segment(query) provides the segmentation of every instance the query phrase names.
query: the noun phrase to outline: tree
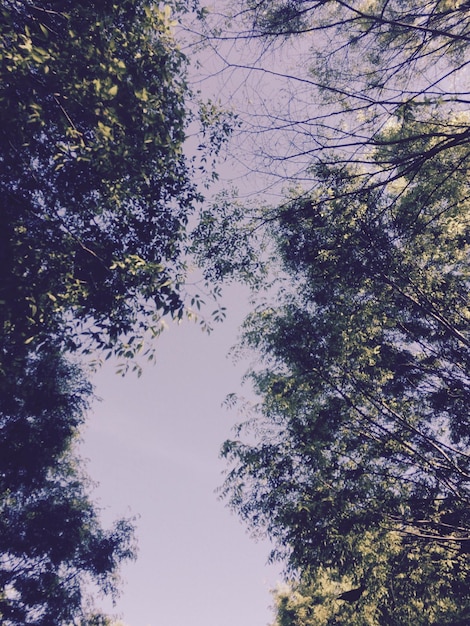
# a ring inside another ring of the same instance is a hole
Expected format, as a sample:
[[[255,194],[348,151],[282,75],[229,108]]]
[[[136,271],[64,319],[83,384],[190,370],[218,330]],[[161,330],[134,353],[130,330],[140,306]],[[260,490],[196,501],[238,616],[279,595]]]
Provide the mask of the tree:
[[[104,2],[96,6],[85,2],[41,3],[7,2],[2,5],[0,32],[1,119],[0,160],[1,211],[1,297],[4,332],[23,341],[41,341],[42,334],[62,328],[69,349],[75,349],[87,336],[97,348],[114,348],[119,337],[159,331],[159,315],[182,316],[184,263],[182,255],[187,222],[200,197],[193,183],[191,166],[183,151],[187,125],[201,114],[203,130],[212,131],[211,113],[207,107],[199,112],[186,81],[186,60],[173,38],[170,4],[162,10],[155,2],[127,0],[123,2]],[[139,341],[127,342],[126,351],[134,353]],[[177,10],[184,10],[185,4],[177,3]]]
[[[299,30],[321,30],[308,85],[320,87],[320,107],[307,114],[302,134],[307,162],[301,173],[303,179],[280,206],[258,212],[252,227],[267,223],[283,273],[280,291],[246,321],[245,345],[261,354],[265,368],[250,375],[261,400],[254,416],[245,423],[250,438],[226,442],[222,451],[232,464],[224,494],[254,529],[266,533],[277,542],[273,556],[284,558],[310,600],[299,602],[314,612],[297,623],[336,623],[335,610],[325,610],[325,590],[354,588],[367,573],[374,596],[367,593],[353,623],[465,623],[469,596],[460,583],[468,574],[470,475],[468,404],[469,399],[468,272],[468,117],[460,110],[465,98],[449,88],[448,76],[457,76],[466,63],[466,9],[441,3],[368,3],[370,15],[357,2],[280,3],[262,14],[268,26],[273,26],[273,11],[290,9]],[[410,574],[407,554],[412,554],[426,580],[446,581],[447,588],[425,587]],[[278,19],[278,32],[283,36],[295,32],[290,20]],[[438,607],[436,597],[452,597],[452,604]],[[300,120],[276,118],[291,129]],[[379,575],[370,569],[383,556]],[[429,25],[433,19],[441,19],[440,30]],[[442,73],[432,83],[429,72]],[[256,9],[265,10],[266,3],[256,3]]]
[[[90,387],[84,380],[78,367],[69,364],[53,345],[28,356],[26,365],[17,370],[10,370],[1,380],[0,413],[0,619],[5,626],[49,626],[69,623],[73,620],[87,619],[86,600],[93,584],[106,594],[117,593],[118,569],[122,561],[133,557],[132,525],[129,520],[118,520],[110,531],[101,528],[98,512],[88,493],[88,482],[74,453],[74,442],[84,418]]]
[[[254,528],[268,533],[278,544],[274,556],[286,558],[291,571],[303,576],[306,585],[321,589],[349,579],[350,588],[369,576],[374,616],[367,617],[371,602],[364,601],[354,623],[399,624],[410,618],[412,623],[465,623],[469,597],[461,583],[468,575],[468,541],[470,537],[470,426],[466,409],[470,399],[469,352],[468,263],[469,255],[467,146],[458,142],[444,150],[433,150],[441,121],[438,117],[425,128],[411,116],[389,126],[376,136],[377,148],[368,155],[372,166],[394,161],[397,175],[381,186],[364,185],[358,164],[323,164],[310,168],[313,192],[298,191],[269,214],[276,258],[281,260],[284,279],[275,300],[259,308],[245,323],[245,345],[261,354],[265,368],[250,375],[261,400],[256,414],[246,425],[251,431],[248,444],[241,439],[226,442],[222,453],[233,463],[224,489],[232,504]],[[336,613],[319,608],[320,616],[300,623],[334,624]],[[406,154],[426,154],[417,171],[406,166]],[[423,578],[442,582],[442,587],[422,586]],[[412,576],[409,554],[421,573],[419,579]],[[440,605],[436,596],[450,600]]]
[[[353,162],[361,166],[354,172],[365,188],[381,187],[406,171],[418,173],[423,162],[437,152],[458,145],[468,145],[468,95],[464,88],[468,62],[468,21],[470,16],[466,3],[432,0],[428,2],[379,0],[370,2],[333,0],[258,2],[246,1],[235,7],[228,4],[208,18],[201,38],[214,48],[218,60],[217,73],[222,76],[227,102],[234,103],[242,127],[232,148],[237,163],[243,163],[251,174],[250,186],[271,194],[294,181],[308,191],[314,187],[311,165],[333,166]],[[381,161],[369,159],[371,151],[388,141],[382,132],[387,125],[413,118],[415,134],[401,137],[401,169],[397,172],[397,163],[385,152]],[[427,147],[428,152],[419,145],[420,138]],[[234,85],[233,93],[226,87]]]
[[[189,124],[197,124],[201,133],[203,173],[210,175],[210,162],[230,128],[217,106],[200,103],[187,84],[187,60],[174,39],[174,16],[197,8],[197,2],[175,2],[164,5],[148,0],[105,1],[100,3],[8,0],[0,7],[0,586],[0,621],[7,625],[110,624],[108,617],[85,613],[85,594],[91,583],[104,593],[115,593],[119,562],[133,556],[132,524],[122,519],[108,532],[101,527],[98,512],[88,493],[88,479],[81,471],[72,445],[83,422],[90,390],[79,370],[66,359],[69,352],[96,350],[131,358],[142,349],[145,334],[159,335],[162,315],[181,318],[186,305],[184,289],[188,221],[202,198],[193,179],[195,166],[184,153]]]
[[[362,540],[363,551],[370,557],[371,569],[359,589],[357,578],[342,575],[335,569],[319,570],[313,579],[306,576],[301,580],[278,588],[274,593],[276,617],[275,626],[307,626],[330,625],[347,623],[353,626],[377,625],[398,626],[405,624],[442,626],[446,625],[463,626],[468,622],[468,592],[465,588],[465,573],[460,572],[456,575],[458,557],[446,562],[440,553],[440,548],[435,546],[425,551],[411,545],[403,545],[400,537],[391,533],[383,533],[377,536],[374,532],[367,532]],[[363,593],[356,593],[352,600],[346,601],[341,597],[357,589]],[[390,570],[394,576],[389,578]]]
[[[107,1],[102,3],[6,0],[0,8],[0,592],[0,622],[7,624],[53,625],[110,623],[104,615],[85,615],[85,593],[92,583],[105,593],[115,593],[119,562],[134,555],[131,522],[121,519],[109,532],[100,527],[99,514],[88,493],[88,478],[81,473],[72,444],[83,422],[90,390],[78,369],[68,362],[66,353],[96,350],[131,358],[142,349],[145,334],[159,335],[163,314],[181,318],[185,304],[184,284],[187,223],[201,199],[193,178],[195,166],[183,152],[189,124],[198,124],[204,146],[201,169],[210,176],[210,160],[230,130],[217,107],[199,103],[186,82],[187,60],[174,39],[174,16],[197,9],[197,2],[176,2],[164,5],[148,0]]]
[[[282,260],[285,278],[275,300],[259,307],[245,323],[244,344],[261,355],[265,367],[250,374],[260,401],[254,416],[244,424],[250,436],[226,442],[222,453],[231,463],[224,494],[256,531],[267,532],[277,545],[272,557],[286,559],[291,572],[300,574],[308,590],[315,589],[314,599],[300,601],[310,607],[309,619],[284,623],[334,624],[339,608],[330,602],[332,588],[352,589],[365,575],[370,592],[357,609],[341,608],[341,614],[359,624],[403,624],[407,618],[413,623],[466,623],[469,594],[461,582],[468,577],[468,544],[470,536],[470,426],[466,410],[470,397],[468,319],[468,171],[461,164],[463,147],[429,158],[419,177],[407,174],[384,190],[356,190],[360,183],[345,166],[316,170],[316,193],[299,195],[278,209],[271,233],[276,245],[274,255]]]
[[[282,276],[245,324],[244,346],[260,355],[262,364],[249,375],[261,400],[241,428],[236,439],[224,443],[223,454],[231,463],[223,493],[255,532],[267,533],[276,545],[272,556],[286,560],[288,574],[295,577],[292,592],[278,597],[277,624],[463,624],[468,622],[468,549],[470,534],[470,426],[466,409],[470,400],[469,355],[468,94],[464,87],[468,72],[469,10],[465,2],[350,1],[339,0],[248,2],[226,9],[229,19],[211,34],[225,74],[239,72],[236,88],[253,107],[241,108],[245,141],[255,141],[250,163],[253,172],[279,179],[290,190],[279,204],[240,216],[242,244],[248,232],[269,232],[274,249],[272,263]],[[364,587],[364,592],[354,605],[337,601],[343,592]],[[231,255],[226,264],[209,260],[209,271],[234,272]],[[210,250],[219,230],[208,221]],[[267,89],[255,98],[263,79]],[[217,225],[219,206],[211,220]]]

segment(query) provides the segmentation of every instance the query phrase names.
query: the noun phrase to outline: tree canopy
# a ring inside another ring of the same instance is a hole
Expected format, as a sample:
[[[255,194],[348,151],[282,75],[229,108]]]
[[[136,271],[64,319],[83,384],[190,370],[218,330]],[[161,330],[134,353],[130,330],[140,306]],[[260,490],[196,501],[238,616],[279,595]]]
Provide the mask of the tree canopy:
[[[333,624],[346,620],[352,624],[464,624],[468,619],[468,550],[470,533],[469,312],[468,95],[464,86],[467,73],[469,8],[462,2],[347,2],[322,0],[315,2],[247,2],[232,11],[229,26],[222,24],[213,41],[226,54],[225,41],[260,42],[261,52],[253,63],[225,56],[227,72],[238,68],[277,84],[279,98],[265,99],[253,115],[246,111],[245,128],[260,144],[251,167],[282,177],[286,187],[281,203],[241,217],[243,231],[268,232],[273,248],[271,263],[280,273],[255,311],[245,322],[243,346],[259,355],[260,361],[249,374],[260,400],[232,440],[226,441],[222,454],[231,462],[223,494],[256,532],[266,533],[276,542],[273,556],[283,559],[294,581],[291,591],[277,596],[277,624]],[[364,591],[351,606],[338,596],[354,588]],[[270,64],[272,51],[289,59],[288,66]]]
[[[402,168],[416,172],[427,156],[458,144],[468,144],[468,127],[457,114],[468,110],[469,100],[466,85],[468,71],[469,13],[465,2],[406,0],[364,0],[256,1],[247,0],[236,6],[227,5],[214,15],[203,35],[217,51],[220,64],[219,72],[229,76],[235,87],[235,97],[243,131],[243,156],[249,167],[259,175],[286,183],[295,179],[305,186],[310,186],[309,168],[313,163],[354,162],[363,164],[362,185],[381,185],[396,174],[396,162],[384,155],[381,161],[370,161],[369,152],[384,142],[382,131],[391,118],[415,117],[414,135],[400,138]],[[431,141],[428,152],[417,145],[418,140]],[[439,119],[438,125],[427,125],[436,115]],[[252,147],[251,159],[246,144]]]
[[[104,529],[74,448],[88,406],[91,388],[68,353],[80,350],[131,357],[142,348],[143,334],[158,335],[163,314],[180,318],[186,305],[184,290],[186,233],[188,220],[201,198],[193,178],[195,167],[183,151],[189,124],[198,122],[200,131],[218,139],[206,142],[205,158],[219,146],[228,130],[215,106],[200,105],[187,84],[187,60],[174,39],[174,16],[196,8],[191,2],[160,4],[145,0],[106,1],[102,3],[7,0],[0,7],[0,525],[0,621],[7,626],[20,625],[110,624],[105,615],[88,613],[88,592],[116,593],[120,562],[135,555],[131,521],[119,519],[111,530]]]
[[[449,614],[463,615],[469,600],[462,583],[468,576],[469,509],[470,497],[468,334],[468,229],[467,170],[448,176],[444,165],[433,163],[434,175],[417,180],[393,202],[384,192],[347,193],[357,182],[343,170],[324,172],[323,187],[309,197],[295,198],[281,209],[272,231],[287,275],[276,302],[261,306],[245,323],[245,344],[263,356],[264,367],[250,376],[261,399],[256,413],[245,425],[251,435],[226,442],[223,453],[233,463],[225,487],[232,504],[255,529],[266,531],[277,545],[274,555],[286,559],[291,572],[303,572],[308,589],[314,584],[318,607],[303,624],[335,623],[336,605],[329,602],[329,612],[323,604],[343,584],[356,585],[367,575],[369,597],[356,612],[358,624],[401,624],[407,611],[414,615],[413,623],[444,623]],[[439,184],[438,171],[445,177],[433,202],[416,205],[416,198],[429,198],[428,188]],[[424,586],[423,577],[442,582],[442,587]],[[331,202],[317,200],[331,188]],[[409,575],[415,565],[420,567],[420,578]],[[435,593],[450,600],[438,605]],[[445,207],[450,196],[453,209]],[[410,594],[417,602],[406,601]]]
[[[1,209],[1,283],[2,321],[10,337],[18,336],[20,341],[35,340],[59,325],[67,324],[67,348],[74,349],[87,336],[97,348],[114,347],[118,337],[131,333],[158,332],[158,316],[167,313],[181,317],[183,306],[181,287],[185,267],[181,252],[188,219],[199,198],[183,148],[189,121],[201,115],[204,129],[211,128],[209,108],[199,112],[186,81],[186,59],[173,38],[171,9],[145,0],[103,3],[95,6],[85,2],[7,2],[1,7],[0,99],[1,155],[0,159]]]
[[[331,0],[245,1],[231,9],[228,23],[219,21],[211,39],[228,70],[243,69],[251,77],[268,76],[277,98],[256,100],[254,114],[242,116],[242,131],[259,141],[251,166],[287,182],[280,204],[248,211],[224,195],[202,214],[194,235],[199,256],[206,245],[207,275],[219,279],[237,273],[258,284],[255,233],[266,237],[278,277],[245,325],[243,345],[261,356],[250,377],[261,400],[235,440],[225,442],[222,454],[231,462],[224,493],[253,529],[269,534],[295,582],[276,597],[278,626],[334,624],[340,619],[359,625],[468,624],[470,516],[468,273],[469,241],[469,98],[466,90],[470,11],[465,1]],[[120,521],[112,532],[103,531],[71,449],[90,392],[62,352],[90,347],[131,356],[141,347],[143,333],[158,334],[161,315],[183,316],[187,222],[200,198],[183,148],[189,124],[199,118],[210,152],[230,130],[215,106],[198,106],[187,83],[186,59],[173,38],[171,8],[145,0],[99,4],[8,1],[1,7],[0,94],[0,302],[2,319],[0,385],[2,521],[0,614],[6,623],[56,624],[88,618],[83,612],[83,589],[89,577],[105,590],[112,589],[118,563],[132,554],[129,523]],[[255,62],[225,57],[227,42],[260,43]],[[288,56],[293,42],[299,42],[300,66],[268,65],[272,49]],[[175,2],[174,11],[186,11],[186,3]]]
[[[94,585],[107,594],[117,594],[118,567],[123,560],[134,557],[133,528],[129,520],[118,520],[110,531],[102,528],[98,511],[89,494],[89,480],[81,469],[82,463],[76,458],[74,448],[80,427],[83,423],[91,389],[78,368],[65,360],[54,345],[35,354],[30,353],[19,369],[11,369],[1,378],[0,400],[0,621],[6,626],[46,626],[69,623],[80,618],[83,624],[88,623],[89,596]]]

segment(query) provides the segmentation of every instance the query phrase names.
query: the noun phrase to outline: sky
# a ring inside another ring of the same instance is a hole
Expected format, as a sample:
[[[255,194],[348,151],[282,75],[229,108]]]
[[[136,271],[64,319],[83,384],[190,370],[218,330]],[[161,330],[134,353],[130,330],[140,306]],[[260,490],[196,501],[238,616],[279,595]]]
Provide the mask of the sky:
[[[128,626],[265,626],[273,621],[271,589],[281,580],[279,565],[267,565],[270,546],[266,541],[255,541],[240,520],[220,499],[215,490],[222,484],[225,461],[219,458],[220,447],[240,418],[236,411],[221,407],[225,396],[240,389],[240,382],[248,363],[235,363],[227,355],[237,338],[238,328],[248,309],[246,293],[238,286],[226,290],[227,319],[208,336],[193,321],[170,325],[157,341],[157,364],[145,364],[142,377],[130,373],[124,378],[116,374],[116,363],[109,362],[94,376],[95,394],[102,399],[93,404],[80,453],[88,459],[88,474],[99,483],[93,494],[102,509],[104,523],[109,526],[118,517],[137,516],[138,560],[123,567],[122,595],[114,609],[105,603],[104,608],[119,616]],[[248,387],[241,392],[249,396]]]
[[[238,391],[248,363],[235,363],[227,355],[236,342],[239,327],[249,309],[248,292],[238,285],[224,289],[223,305],[227,307],[227,319],[208,336],[194,323],[171,324],[157,341],[157,363],[145,365],[141,378],[131,373],[123,378],[116,374],[116,363],[108,361],[94,377],[95,394],[102,399],[94,403],[80,452],[88,459],[88,474],[99,484],[93,493],[102,508],[104,522],[109,525],[118,517],[137,516],[138,560],[123,568],[122,596],[114,608],[102,603],[104,608],[120,617],[129,626],[265,626],[273,621],[271,590],[282,580],[280,564],[268,565],[270,546],[266,541],[255,541],[237,516],[220,499],[216,491],[223,483],[225,463],[219,456],[221,445],[241,418],[235,410],[227,411],[222,405],[227,394]],[[199,68],[193,63],[191,78],[204,97],[211,98],[229,108],[237,106],[237,100],[255,109],[260,99],[273,97],[279,90],[279,83],[267,76],[229,70],[217,51],[202,50]],[[231,145],[238,153],[219,165],[220,189],[237,185],[241,198],[251,197],[262,188],[264,198],[271,189],[260,171],[250,172],[250,146],[239,141]],[[246,41],[241,51],[231,43],[228,51],[235,59],[248,53]],[[192,137],[188,145],[198,145],[198,137]],[[240,391],[249,396],[249,388]]]

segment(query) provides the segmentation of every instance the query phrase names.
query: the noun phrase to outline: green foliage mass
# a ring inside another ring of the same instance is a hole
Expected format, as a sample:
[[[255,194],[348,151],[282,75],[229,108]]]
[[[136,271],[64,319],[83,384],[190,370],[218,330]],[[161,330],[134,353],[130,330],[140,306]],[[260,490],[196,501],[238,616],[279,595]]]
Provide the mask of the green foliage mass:
[[[88,480],[80,469],[80,461],[75,457],[73,446],[83,421],[91,389],[83,378],[79,369],[66,361],[53,345],[36,353],[30,353],[21,363],[21,369],[12,368],[1,378],[0,399],[0,622],[6,626],[46,626],[69,623],[78,618],[86,619],[88,595],[95,585],[104,593],[116,594],[119,563],[135,555],[132,539],[133,526],[129,520],[118,520],[110,531],[102,528],[97,510],[89,495]]]
[[[96,350],[131,358],[142,346],[144,334],[158,335],[163,314],[182,317],[184,296],[181,286],[186,268],[183,257],[188,219],[200,198],[192,179],[192,166],[183,153],[187,124],[198,117],[206,135],[214,137],[213,121],[225,128],[217,137],[216,151],[228,129],[215,107],[199,110],[186,81],[186,59],[174,41],[172,7],[144,0],[104,1],[99,3],[7,0],[0,5],[0,622],[6,626],[61,626],[72,624],[110,624],[108,617],[87,611],[89,592],[116,593],[120,562],[134,556],[131,522],[119,519],[111,530],[103,529],[74,449],[91,392],[78,367],[70,364],[66,352]],[[174,11],[193,10],[192,2],[172,4]]]
[[[469,264],[470,242],[468,94],[462,86],[468,62],[468,5],[457,2],[324,2],[246,3],[240,17],[251,24],[253,36],[288,43],[288,37],[303,33],[303,64],[311,45],[308,75],[289,77],[293,94],[284,117],[266,115],[279,128],[284,126],[305,164],[281,206],[261,211],[248,227],[259,231],[263,218],[274,247],[272,265],[280,270],[274,297],[267,296],[245,323],[243,346],[261,357],[249,376],[260,399],[234,439],[224,443],[223,454],[231,463],[223,493],[254,531],[274,540],[273,558],[282,558],[293,584],[276,595],[276,626],[443,624],[467,625],[470,522],[470,405]],[[351,604],[338,597],[353,588],[364,592]],[[312,88],[311,111],[307,110],[306,85]],[[289,170],[279,153],[271,156]]]
[[[186,60],[173,39],[169,7],[162,11],[154,2],[128,0],[91,5],[85,2],[10,2],[2,4],[0,28],[0,177],[1,287],[2,322],[7,333],[22,340],[40,341],[41,334],[68,323],[68,348],[75,349],[87,333],[93,344],[100,348],[115,346],[118,337],[134,329],[140,332],[158,322],[151,317],[167,313],[180,317],[183,306],[179,283],[185,267],[180,257],[187,220],[198,198],[182,148],[189,115],[190,92],[185,78]]]
[[[265,530],[277,545],[273,556],[287,559],[291,571],[301,573],[308,588],[320,584],[320,600],[312,600],[310,617],[285,624],[333,624],[339,614],[336,603],[323,604],[334,584],[357,584],[367,577],[368,598],[354,612],[341,608],[343,617],[354,615],[354,624],[443,624],[450,615],[462,616],[468,605],[468,561],[470,473],[468,406],[470,402],[468,276],[469,237],[468,170],[463,164],[466,147],[457,146],[426,160],[418,175],[403,172],[383,189],[364,189],[353,167],[319,168],[311,172],[316,181],[315,192],[298,196],[279,209],[272,235],[286,275],[275,303],[261,306],[245,322],[244,344],[260,353],[265,366],[250,375],[261,400],[254,417],[246,422],[250,444],[240,439],[226,442],[222,453],[234,464],[225,485],[233,507],[256,529]],[[405,130],[397,126],[395,137],[415,132],[411,122]],[[373,158],[382,159],[379,149]]]
[[[440,546],[419,547],[408,544],[397,534],[383,528],[382,532],[367,531],[359,541],[362,553],[369,562],[369,572],[360,582],[356,576],[341,575],[337,569],[320,568],[312,578],[306,575],[302,579],[280,588],[275,592],[276,626],[310,626],[342,624],[346,623],[356,626],[401,626],[408,623],[419,626],[444,625],[464,626],[469,620],[467,579],[468,569],[464,563],[465,557],[457,553],[451,554]],[[356,589],[361,582],[365,588],[358,599],[350,602],[341,599],[342,593]]]

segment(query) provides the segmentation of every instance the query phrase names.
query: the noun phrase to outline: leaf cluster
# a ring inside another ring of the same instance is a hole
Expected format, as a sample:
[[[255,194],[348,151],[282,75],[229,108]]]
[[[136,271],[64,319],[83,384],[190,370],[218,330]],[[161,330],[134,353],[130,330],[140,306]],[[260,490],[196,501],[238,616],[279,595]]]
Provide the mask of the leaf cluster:
[[[190,121],[200,115],[191,109],[192,94],[186,79],[187,60],[175,42],[173,11],[195,10],[194,3],[176,2],[164,6],[146,0],[100,3],[8,0],[0,8],[0,622],[6,625],[106,624],[110,621],[99,613],[87,615],[88,591],[116,594],[120,562],[134,556],[131,521],[119,520],[110,531],[102,528],[97,507],[90,497],[88,480],[73,449],[87,409],[91,391],[80,370],[64,354],[96,350],[128,359],[144,349],[143,335],[159,335],[164,314],[180,319],[184,310],[183,281],[187,223],[200,197],[192,178],[193,167],[182,150]],[[211,115],[205,115],[203,128],[213,140]]]
[[[69,350],[81,343],[74,325],[77,321],[94,330],[88,336],[101,347],[115,345],[118,337],[129,332],[142,314],[154,313],[180,315],[183,308],[180,284],[184,266],[181,256],[187,221],[199,197],[191,178],[191,168],[182,151],[190,116],[188,104],[191,94],[185,78],[186,60],[173,39],[168,14],[149,1],[106,2],[92,7],[84,3],[29,3],[9,2],[2,7],[0,64],[1,190],[1,283],[2,321],[8,333],[39,342],[42,333],[73,319],[66,332]]]
[[[224,490],[232,505],[254,528],[266,532],[277,543],[273,556],[285,559],[290,569],[316,582],[320,571],[330,570],[330,578],[349,576],[352,584],[369,575],[384,543],[384,560],[378,581],[371,576],[371,599],[374,615],[367,617],[370,605],[365,602],[358,624],[402,624],[406,610],[417,616],[413,623],[433,623],[465,610],[469,599],[460,582],[468,575],[467,545],[470,527],[470,426],[467,409],[470,399],[468,278],[469,243],[467,147],[459,144],[428,157],[417,172],[404,169],[386,187],[365,187],[355,165],[311,168],[316,191],[297,194],[279,208],[271,232],[285,275],[274,304],[262,305],[245,322],[244,344],[259,353],[262,365],[250,375],[260,399],[257,417],[246,423],[250,444],[240,439],[226,442],[222,454],[232,463]],[[408,143],[416,154],[434,144],[417,135],[414,124],[388,132],[389,145],[372,156],[380,161],[384,149],[401,165],[401,138],[405,132],[414,139]],[[410,550],[417,567],[449,585],[428,595],[418,578],[411,577]],[[298,623],[336,623],[321,601],[318,610],[324,617],[306,617]],[[432,594],[454,598],[450,604],[435,604]]]
[[[80,462],[74,455],[74,444],[83,421],[91,390],[78,368],[65,360],[54,345],[35,353],[31,352],[0,378],[0,619],[5,626],[21,625],[42,626],[67,623],[86,614],[87,592],[93,584],[106,593],[115,594],[117,590],[117,570],[122,561],[134,557],[133,526],[129,520],[118,520],[110,531],[102,528],[97,509],[89,495],[88,479],[80,469]]]

